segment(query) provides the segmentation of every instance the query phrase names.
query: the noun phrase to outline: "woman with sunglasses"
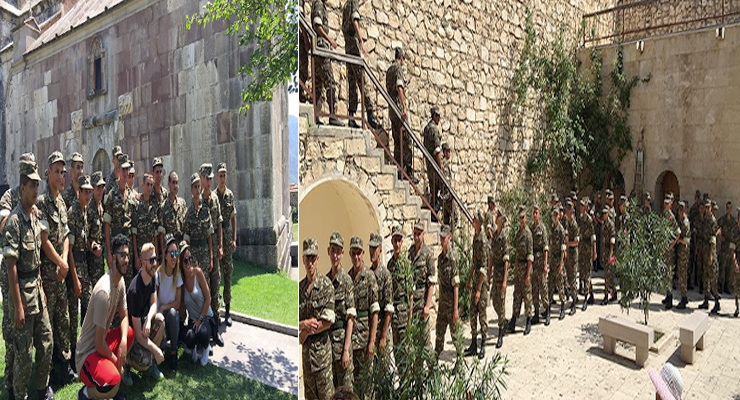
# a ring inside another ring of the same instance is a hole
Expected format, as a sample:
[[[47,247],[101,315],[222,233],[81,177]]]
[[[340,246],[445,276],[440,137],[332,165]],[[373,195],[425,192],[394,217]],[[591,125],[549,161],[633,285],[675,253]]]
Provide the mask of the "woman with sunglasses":
[[[180,328],[180,315],[178,311],[180,306],[181,294],[181,289],[183,282],[179,269],[179,254],[178,245],[173,235],[169,232],[164,239],[164,268],[159,271],[157,275],[158,310],[165,318],[165,342],[169,340],[168,352],[167,357],[169,367],[173,371],[177,371],[177,358],[178,340]],[[162,343],[162,348],[165,349],[165,343]]]
[[[202,269],[196,266],[190,247],[185,240],[180,245],[180,264],[182,268],[184,288],[183,299],[188,312],[189,321],[185,338],[185,345],[190,350],[194,361],[200,359],[201,365],[205,365],[208,361],[209,354],[211,349],[210,342],[211,337],[217,345],[223,346],[223,340],[220,333],[210,305],[210,290]],[[198,350],[202,351],[199,357]]]

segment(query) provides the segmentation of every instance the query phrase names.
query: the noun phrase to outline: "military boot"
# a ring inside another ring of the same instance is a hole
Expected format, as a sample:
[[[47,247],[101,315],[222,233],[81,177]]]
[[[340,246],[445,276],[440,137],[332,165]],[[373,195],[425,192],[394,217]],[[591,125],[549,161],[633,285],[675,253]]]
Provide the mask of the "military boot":
[[[233,323],[230,313],[230,304],[225,304],[225,323],[227,327],[231,327]]]
[[[686,297],[682,297],[681,300],[676,307],[677,309],[681,310],[686,309],[687,303],[688,303],[688,299]]]
[[[604,298],[600,303],[601,306],[607,305],[609,300],[609,293],[605,291]]]
[[[715,304],[710,313],[710,314],[717,315],[720,310],[720,305],[719,300],[715,300]]]
[[[565,316],[565,302],[563,301],[561,301],[561,304],[559,316],[559,320],[563,320]]]
[[[350,119],[348,123],[348,126],[351,128],[360,128],[360,126],[354,119]],[[350,117],[353,117],[353,115],[350,115]]]
[[[595,303],[594,298],[593,292],[590,292],[589,295],[587,303],[590,305],[593,305]]]
[[[377,130],[382,128],[382,126],[376,121],[374,117],[373,110],[369,108],[366,110],[367,116],[367,120],[368,124],[372,129],[377,131]]]
[[[476,354],[477,352],[477,338],[474,337],[470,345],[464,352],[464,356],[471,356]]]
[[[504,333],[503,329],[499,329],[497,342],[496,347],[497,348],[501,348],[503,341],[503,337]]]
[[[38,390],[38,394],[37,399],[42,400],[54,400],[54,393],[51,387],[47,385],[46,389]]]
[[[526,322],[524,333],[524,335],[528,335],[530,333],[531,329],[531,317],[527,317]]]
[[[549,326],[551,317],[550,314],[550,310],[549,306],[546,310],[545,321],[545,326]]]
[[[584,313],[587,309],[587,307],[589,303],[585,297],[584,300],[584,301],[582,305],[582,311],[584,311]]]
[[[66,360],[61,367],[62,369],[61,374],[61,378],[64,384],[67,384],[73,382],[78,381],[78,375],[74,371],[71,366],[71,360]]]
[[[673,305],[673,298],[672,293],[669,293],[666,298],[666,302],[664,304],[665,309],[668,310],[672,309]]]
[[[508,325],[508,329],[510,333],[514,333],[515,332],[516,324],[516,317],[512,316],[510,320]]]
[[[708,296],[706,296],[705,295],[704,302],[699,305],[698,308],[701,309],[708,309],[709,307],[709,305]]]
[[[482,338],[481,341],[480,352],[478,353],[478,357],[479,359],[483,359],[485,356],[485,338]]]
[[[576,307],[577,297],[574,297],[573,296],[570,310],[569,315],[575,315],[576,311]]]
[[[617,297],[617,293],[616,289],[613,289],[612,291],[612,295],[609,301],[611,302],[615,302],[619,299]]]
[[[737,298],[735,299],[736,309],[733,315],[737,319],[740,313],[740,308],[738,303],[738,299]]]
[[[534,316],[532,320],[532,324],[535,325],[539,324],[540,322],[540,320],[539,307],[535,307],[534,314]]]

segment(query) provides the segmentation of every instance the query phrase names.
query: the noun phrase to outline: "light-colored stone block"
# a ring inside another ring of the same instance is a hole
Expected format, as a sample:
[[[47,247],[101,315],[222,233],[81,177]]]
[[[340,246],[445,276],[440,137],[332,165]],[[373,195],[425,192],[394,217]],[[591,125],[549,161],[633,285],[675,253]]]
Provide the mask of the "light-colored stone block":
[[[602,334],[604,342],[604,352],[607,354],[614,354],[615,344],[617,340],[629,343],[635,345],[636,349],[636,358],[635,363],[640,367],[644,366],[648,358],[650,345],[653,341],[654,332],[653,328],[643,326],[631,321],[612,316],[599,317],[599,332]]]
[[[699,311],[696,311],[679,325],[679,339],[681,351],[681,359],[688,364],[693,364],[695,355],[695,350],[704,350],[704,336],[709,327],[709,318],[707,314]]]

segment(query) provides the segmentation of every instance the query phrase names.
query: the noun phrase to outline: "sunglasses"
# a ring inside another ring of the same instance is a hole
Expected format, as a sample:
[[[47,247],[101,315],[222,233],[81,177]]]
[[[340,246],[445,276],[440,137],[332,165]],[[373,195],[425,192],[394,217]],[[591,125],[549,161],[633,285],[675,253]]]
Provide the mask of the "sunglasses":
[[[117,252],[113,254],[115,254],[125,259],[125,258],[129,258],[130,256],[128,252]]]
[[[175,258],[179,256],[179,251],[170,251],[169,253],[172,258]]]
[[[188,256],[190,257],[185,257],[183,260],[184,263],[186,264],[190,264],[192,262],[193,258],[192,256]]]
[[[159,262],[159,258],[155,256],[156,257],[151,257],[147,259],[150,264],[153,265],[157,264]]]

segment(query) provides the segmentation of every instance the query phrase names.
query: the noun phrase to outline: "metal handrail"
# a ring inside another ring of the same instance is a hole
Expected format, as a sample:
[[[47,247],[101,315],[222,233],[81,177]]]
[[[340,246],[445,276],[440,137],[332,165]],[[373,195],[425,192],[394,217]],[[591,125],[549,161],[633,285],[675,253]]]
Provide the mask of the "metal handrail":
[[[391,110],[402,123],[412,141],[421,152],[428,165],[432,165],[435,172],[449,192],[457,205],[468,220],[472,224],[473,217],[464,205],[457,194],[444,176],[436,161],[430,154],[424,146],[422,141],[415,135],[408,121],[402,118],[402,112],[367,64],[363,58],[352,55],[339,53],[326,49],[316,47],[316,33],[302,14],[299,15],[300,21],[300,27],[307,32],[311,40],[311,47],[310,49],[312,56],[326,58],[362,67],[364,74],[368,76],[376,89],[385,100]],[[386,146],[381,144],[386,152],[390,155],[397,167],[429,208],[432,213],[437,217],[435,210],[429,204],[413,182],[411,181],[406,173],[391,155],[389,150]],[[371,130],[377,139],[377,133]]]

